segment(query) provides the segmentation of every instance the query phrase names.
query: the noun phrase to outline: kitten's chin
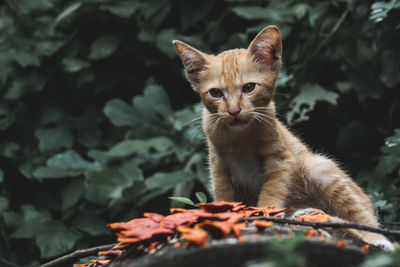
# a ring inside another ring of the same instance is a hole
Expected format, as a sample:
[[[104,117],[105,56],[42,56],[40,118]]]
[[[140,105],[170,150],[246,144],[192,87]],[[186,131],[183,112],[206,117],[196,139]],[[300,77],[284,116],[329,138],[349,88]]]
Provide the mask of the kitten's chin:
[[[228,123],[229,127],[235,130],[240,130],[245,128],[250,124],[250,120],[246,119],[233,118],[235,119],[232,120]]]

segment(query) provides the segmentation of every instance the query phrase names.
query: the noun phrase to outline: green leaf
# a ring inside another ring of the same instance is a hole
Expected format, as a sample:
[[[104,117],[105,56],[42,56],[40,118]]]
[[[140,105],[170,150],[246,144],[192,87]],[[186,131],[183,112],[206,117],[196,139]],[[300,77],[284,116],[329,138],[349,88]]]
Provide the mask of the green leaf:
[[[90,64],[88,62],[75,58],[64,58],[62,61],[63,64],[66,71],[69,72],[73,73],[74,72],[78,72],[85,68],[89,67]]]
[[[68,170],[82,171],[97,171],[101,170],[101,165],[97,162],[91,162],[84,159],[76,152],[72,150],[68,150],[65,152],[56,154],[50,158],[47,162],[47,165],[50,167]]]
[[[133,185],[133,179],[130,178],[123,175],[116,170],[112,169],[107,169],[98,172],[90,171],[85,174],[86,178],[85,183],[86,190],[85,197],[90,200],[94,202],[105,204],[109,199],[113,200],[120,199],[124,190],[129,187]]]
[[[33,172],[33,176],[39,179],[45,179],[50,178],[48,179],[57,178],[72,177],[80,175],[82,172],[79,170],[67,170],[51,167],[37,167]]]
[[[0,197],[0,215],[1,217],[3,213],[8,207],[9,201],[8,199],[4,197]]]
[[[327,102],[333,105],[337,105],[337,98],[340,96],[336,93],[328,91],[316,84],[306,84],[300,88],[300,93],[292,100],[290,104],[291,110],[286,114],[288,122],[292,124],[310,119],[308,113],[313,110],[315,106],[318,101],[322,101]]]
[[[172,141],[165,137],[157,137],[144,140],[126,140],[119,143],[112,147],[107,153],[108,156],[113,157],[126,157],[134,154],[141,153],[149,154],[152,153],[157,156],[156,152],[159,152],[163,154],[166,152],[171,151],[174,145]]]
[[[73,224],[80,230],[89,234],[93,236],[97,236],[102,235],[109,234],[110,232],[106,226],[106,223],[103,218],[96,214],[92,212],[85,212],[81,214],[74,220]]]
[[[119,168],[119,172],[129,179],[133,180],[134,181],[141,181],[144,179],[142,170],[138,167],[138,163],[139,164],[137,159],[131,159],[127,161]]]
[[[0,168],[0,185],[4,180],[4,173]]]
[[[156,42],[156,46],[164,53],[169,57],[172,58],[176,57],[176,51],[175,47],[171,44],[171,40],[172,40],[177,37],[176,30],[174,29],[164,29],[157,35]]]
[[[91,46],[91,50],[89,55],[89,59],[91,59],[96,60],[105,58],[113,54],[117,49],[120,43],[120,40],[116,37],[109,35],[103,35],[94,41]]]
[[[148,120],[153,121],[159,123],[171,120],[172,110],[170,105],[168,96],[165,91],[162,87],[156,84],[148,84],[144,90],[144,94],[142,97],[141,95],[137,96],[133,99],[133,104],[140,114],[139,114],[143,120]]]
[[[64,20],[65,19],[70,16],[80,8],[82,4],[81,2],[77,2],[70,5],[66,8],[56,17],[55,22],[57,24]]]
[[[168,197],[169,199],[183,203],[193,206],[197,207],[193,201],[188,198],[182,197]]]
[[[121,99],[113,99],[108,101],[104,107],[103,111],[105,115],[109,118],[114,125],[118,127],[125,126],[133,126],[135,125],[134,114],[134,109]]]
[[[382,65],[383,67],[381,72],[379,76],[380,78],[384,83],[387,87],[392,88],[399,84],[400,80],[400,65],[397,59],[397,55],[392,55],[394,54],[390,51],[384,51],[383,55],[382,56]]]
[[[152,189],[161,188],[165,190],[167,190],[171,189],[177,185],[181,183],[194,178],[193,174],[178,170],[179,171],[165,172],[161,172],[153,174],[151,177],[145,179],[145,183],[148,189]]]
[[[106,10],[110,12],[112,14],[119,17],[124,18],[128,18],[132,16],[140,7],[144,6],[143,3],[136,1],[118,1],[120,2],[107,3],[101,4],[100,9]]]
[[[198,199],[200,204],[207,203],[207,197],[205,193],[201,192],[196,192],[195,194],[197,198]]]
[[[84,159],[76,152],[71,150],[67,150],[66,152],[56,154],[49,159],[46,167],[40,167],[35,170],[32,174],[37,178],[58,178],[70,176],[75,176],[83,174],[86,171],[98,171],[102,169],[102,166],[97,162],[91,162]]]
[[[64,211],[69,208],[73,207],[79,200],[83,195],[84,191],[84,183],[82,179],[76,179],[72,181],[62,190],[61,195],[61,209]]]
[[[40,250],[42,258],[49,258],[57,256],[64,254],[72,249],[79,238],[77,234],[65,230],[55,231],[50,231],[37,236],[35,241]]]
[[[63,148],[72,146],[73,142],[73,136],[68,128],[61,126],[58,126],[50,128],[41,128],[36,130],[35,133],[36,138],[39,140],[39,150],[43,152],[50,151],[55,151]]]

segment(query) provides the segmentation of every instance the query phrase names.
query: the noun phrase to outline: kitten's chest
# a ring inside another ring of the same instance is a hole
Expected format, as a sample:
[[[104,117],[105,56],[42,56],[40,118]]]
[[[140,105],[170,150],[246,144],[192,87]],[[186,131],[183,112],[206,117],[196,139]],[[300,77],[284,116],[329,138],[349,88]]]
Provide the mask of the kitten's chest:
[[[258,195],[264,182],[264,175],[265,171],[264,166],[264,160],[254,150],[246,149],[241,149],[243,150],[227,153],[225,155],[225,160],[229,174],[230,179],[236,191],[237,195],[250,194],[255,194],[258,198]]]

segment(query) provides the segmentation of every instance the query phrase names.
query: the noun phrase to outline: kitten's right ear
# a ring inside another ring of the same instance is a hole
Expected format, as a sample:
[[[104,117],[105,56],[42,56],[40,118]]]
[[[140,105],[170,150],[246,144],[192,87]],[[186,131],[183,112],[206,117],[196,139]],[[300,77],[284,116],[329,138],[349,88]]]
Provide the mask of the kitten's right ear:
[[[180,56],[185,69],[188,80],[193,83],[199,83],[201,74],[207,69],[206,64],[205,54],[183,42],[177,40],[173,40],[172,43],[175,45],[176,49]]]
[[[279,30],[276,26],[272,25],[263,29],[254,39],[249,46],[248,49],[252,56],[252,60],[263,65],[268,66],[269,69],[273,71],[279,71],[281,63],[282,51],[282,44],[281,35]]]

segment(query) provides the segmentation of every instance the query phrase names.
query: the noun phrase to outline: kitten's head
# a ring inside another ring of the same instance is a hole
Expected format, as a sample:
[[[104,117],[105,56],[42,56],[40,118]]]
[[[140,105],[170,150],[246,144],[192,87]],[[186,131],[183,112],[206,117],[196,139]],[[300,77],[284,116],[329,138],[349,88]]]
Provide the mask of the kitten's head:
[[[251,43],[247,49],[236,49],[225,51],[217,55],[212,55],[204,53],[180,41],[174,40],[173,42],[180,56],[185,68],[187,78],[195,90],[199,93],[204,104],[209,113],[210,120],[217,120],[230,129],[237,130],[243,129],[255,121],[265,122],[271,108],[275,82],[278,76],[281,63],[282,47],[280,32],[276,26],[269,26],[262,30]]]

